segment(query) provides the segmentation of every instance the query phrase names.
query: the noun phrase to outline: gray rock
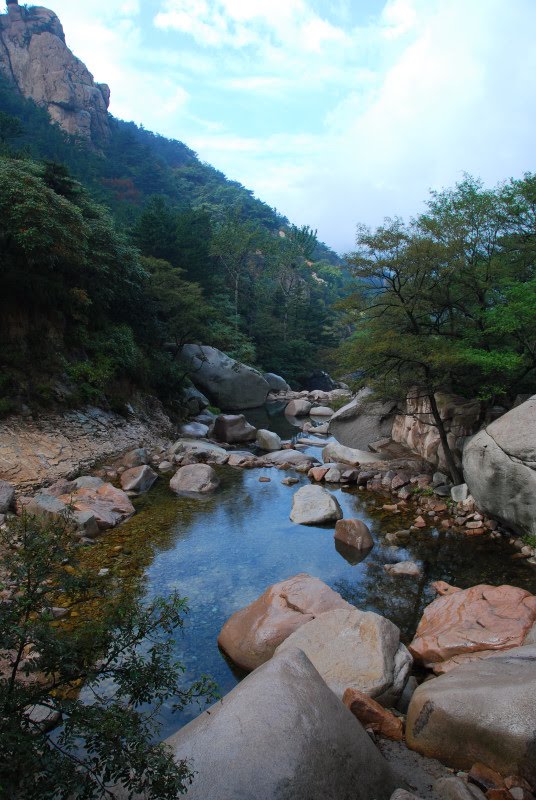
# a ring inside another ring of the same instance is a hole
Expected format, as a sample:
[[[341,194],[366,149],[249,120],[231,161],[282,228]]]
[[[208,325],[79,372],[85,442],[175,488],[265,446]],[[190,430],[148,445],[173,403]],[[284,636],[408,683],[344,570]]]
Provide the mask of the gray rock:
[[[280,376],[273,373],[265,373],[263,377],[265,379],[269,386],[270,391],[275,392],[285,392],[290,391],[290,387],[286,381]]]
[[[305,653],[332,691],[341,699],[347,688],[357,689],[385,705],[392,705],[400,695],[405,684],[412,664],[412,658],[405,646],[400,643],[400,631],[393,623],[377,614],[356,609],[337,609],[323,613],[294,632],[277,648],[276,655],[297,648]]]
[[[265,403],[269,390],[269,384],[258,371],[232,359],[220,351],[212,347],[190,344],[183,347],[181,354],[181,359],[190,373],[191,380],[201,391],[206,393],[213,403],[223,411],[233,411],[250,408],[260,407]]]
[[[4,480],[0,480],[0,513],[4,514],[12,509],[15,497],[15,489],[11,484]]]
[[[141,494],[149,490],[154,484],[158,477],[157,473],[152,470],[149,466],[145,465],[127,470],[121,475],[121,485],[123,490],[133,492],[137,494]]]
[[[311,456],[294,449],[285,449],[278,452],[274,452],[266,455],[263,458],[264,463],[277,466],[288,464],[295,467],[302,465],[312,465],[318,461],[315,458]]]
[[[442,497],[451,497],[451,484],[442,484],[444,485],[439,485],[434,488],[434,492],[437,496]]]
[[[312,404],[307,400],[302,398],[300,399],[296,399],[289,402],[285,409],[285,415],[291,417],[296,417],[307,416],[312,408]]]
[[[465,446],[463,456],[464,474],[471,494],[480,510],[490,515],[521,534],[536,534],[536,394],[527,401],[512,410],[475,435]]]
[[[305,655],[301,651],[294,650],[277,656],[256,670],[208,711],[167,740],[177,761],[187,759],[196,774],[192,785],[185,794],[187,800],[283,800],[372,800],[387,800],[400,783],[359,723],[328,688]]]
[[[397,789],[393,794],[389,800],[421,800],[418,796],[407,791],[403,789]]]
[[[450,491],[451,497],[454,502],[463,502],[468,499],[469,493],[468,487],[466,483],[455,486],[452,486]]]
[[[451,777],[445,777],[440,779],[436,782],[434,787],[439,796],[445,800],[475,800],[475,796],[472,791],[473,786],[471,788],[459,777],[453,776]],[[485,795],[481,791],[477,789],[481,797],[485,799]]]
[[[104,481],[100,478],[95,476],[82,476],[72,481],[72,490],[76,491],[80,489],[97,489],[104,485]],[[65,494],[69,493],[69,490],[63,493]]]
[[[395,708],[404,714],[407,714],[411,699],[418,686],[416,678],[412,675],[410,675],[397,702]]]
[[[214,464],[224,464],[227,462],[229,455],[227,451],[214,443],[189,439],[180,439],[171,447],[168,454],[171,460],[175,455],[189,454],[199,457],[200,459],[209,461]]]
[[[158,470],[163,473],[167,473],[172,472],[174,468],[172,463],[167,460],[163,460],[158,466]]]
[[[275,452],[281,450],[282,443],[280,437],[275,433],[264,429],[260,429],[257,431],[256,442],[258,447],[267,452]]]
[[[181,426],[180,431],[181,435],[188,437],[197,438],[204,438],[208,435],[209,431],[209,426],[199,422],[194,421]]]
[[[366,450],[371,442],[390,437],[394,418],[395,403],[381,403],[371,400],[372,391],[365,388],[360,391],[352,401],[337,411],[330,420],[329,431],[340,443],[348,447]]]
[[[464,665],[421,685],[414,694],[408,712],[406,734],[408,746],[420,753],[438,758],[456,769],[468,770],[478,760],[503,775],[521,775],[531,784],[536,783],[536,753],[535,749],[536,709],[534,698],[536,691],[536,645],[528,645]]]
[[[180,468],[173,477],[170,482],[170,488],[177,493],[181,493],[204,494],[214,492],[219,487],[220,483],[219,479],[213,469],[208,464],[191,464]]]
[[[24,497],[20,498],[19,503],[20,508],[30,515],[40,516],[55,517],[61,514],[66,514],[66,507],[64,503],[56,497],[55,497],[44,492],[40,492],[33,497]]]
[[[91,511],[73,511],[73,518],[77,528],[83,538],[93,539],[99,535],[100,531],[96,517]]]
[[[256,438],[256,428],[248,423],[244,415],[231,415],[227,414],[218,416],[215,421],[213,431],[213,437],[218,441],[233,444],[242,443],[252,441]]]
[[[194,387],[189,387],[183,390],[182,400],[192,414],[195,414],[200,412],[207,408],[210,404],[209,399],[204,394]]]
[[[119,461],[119,463],[127,469],[139,466],[143,466],[149,462],[149,456],[146,448],[138,448],[123,455]]]
[[[448,476],[441,472],[438,471],[433,474],[432,481],[432,486],[435,487],[442,485],[448,484],[449,480]]]
[[[297,524],[308,525],[319,525],[334,522],[343,518],[343,514],[339,504],[335,496],[321,486],[307,485],[300,488],[293,496],[293,504],[290,516],[290,519]]]
[[[323,450],[322,456],[324,463],[343,463],[352,466],[358,466],[363,463],[372,463],[380,460],[378,456],[374,455],[370,452],[349,448],[335,442],[333,442],[326,445]]]
[[[310,416],[315,417],[332,417],[334,413],[333,409],[326,406],[319,406],[317,407],[313,407],[310,411]]]
[[[527,645],[531,644],[536,645],[536,623],[531,629],[525,638],[524,643],[522,644]]]

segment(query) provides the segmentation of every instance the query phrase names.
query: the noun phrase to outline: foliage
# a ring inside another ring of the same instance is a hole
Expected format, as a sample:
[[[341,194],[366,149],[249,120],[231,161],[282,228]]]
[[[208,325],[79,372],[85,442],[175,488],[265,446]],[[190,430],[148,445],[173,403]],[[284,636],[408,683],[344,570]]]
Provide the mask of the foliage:
[[[168,600],[157,599],[145,607],[135,596],[124,597],[112,579],[79,568],[69,519],[44,520],[24,515],[0,531],[0,547],[3,553],[2,577],[3,601],[0,605],[0,636],[2,643],[0,666],[0,796],[14,800],[49,798],[62,800],[112,797],[112,787],[121,782],[130,798],[135,792],[156,800],[171,799],[184,792],[193,775],[185,763],[175,764],[168,748],[155,742],[158,709],[165,703],[174,702],[177,708],[212,695],[215,687],[205,677],[186,689],[181,683],[182,665],[174,661],[170,641],[174,630],[182,625],[187,605],[176,594]],[[74,625],[71,620],[55,621],[54,607],[78,608],[81,614]],[[37,708],[56,720],[55,728],[42,722],[31,710]],[[90,605],[97,601],[98,615]]]

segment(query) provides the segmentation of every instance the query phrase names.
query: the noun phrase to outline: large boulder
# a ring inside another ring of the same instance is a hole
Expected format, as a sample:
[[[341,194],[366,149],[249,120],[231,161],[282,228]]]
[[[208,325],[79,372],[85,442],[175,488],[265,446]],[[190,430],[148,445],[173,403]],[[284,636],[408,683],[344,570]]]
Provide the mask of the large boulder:
[[[498,519],[521,534],[536,535],[536,394],[528,400],[496,420],[474,436],[465,446],[463,456],[463,467],[465,479],[471,494],[482,511]]]
[[[400,643],[400,631],[392,622],[377,614],[353,609],[336,609],[322,614],[293,633],[277,648],[276,654],[298,648],[306,654],[332,691],[342,700],[345,690],[349,688],[358,690],[387,706],[393,705],[401,694],[412,665],[412,658],[405,646]]]
[[[270,388],[268,383],[258,371],[234,360],[215,348],[206,346],[190,344],[182,347],[181,358],[189,372],[191,381],[212,400],[214,404],[223,411],[231,411],[259,407],[264,405]]]
[[[464,590],[457,590],[453,587],[448,587],[448,593],[434,600],[425,610],[409,649],[416,661],[433,669],[438,673],[447,671],[469,660],[486,658],[499,650],[508,650],[522,645],[536,620],[536,597],[525,590],[507,585],[496,587],[483,584]]]
[[[364,387],[352,401],[337,411],[330,420],[329,431],[340,443],[350,448],[366,450],[369,444],[383,438],[390,438],[393,424],[394,412],[397,405],[393,402],[383,403],[371,400],[372,393],[370,389]]]
[[[232,444],[248,442],[256,439],[256,428],[248,423],[244,415],[228,415],[218,415],[215,421],[213,431],[213,437],[218,441]]]
[[[400,782],[360,724],[328,688],[304,654],[295,650],[278,656],[251,674],[214,706],[167,740],[177,761],[187,760],[196,775],[185,795],[188,800],[278,800],[372,800],[387,800]]]
[[[305,485],[295,492],[293,499],[293,503],[290,518],[294,523],[305,525],[319,525],[334,522],[343,518],[343,514],[336,497],[323,487],[315,485]]]
[[[219,487],[220,481],[212,467],[206,464],[191,464],[182,467],[178,470],[170,481],[170,487],[175,493],[202,494],[212,493]]]
[[[282,443],[280,437],[274,432],[264,429],[258,429],[256,437],[256,443],[259,448],[267,452],[276,452],[281,450]]]
[[[121,475],[121,483],[122,489],[126,492],[130,491],[139,494],[146,492],[153,486],[158,477],[157,473],[152,470],[148,465],[144,465],[127,470]]]
[[[0,513],[4,514],[12,509],[15,497],[15,489],[11,484],[4,480],[0,480]]]
[[[259,598],[246,607],[234,613],[224,625],[218,638],[218,643],[235,664],[245,670],[253,670],[270,659],[278,646],[292,633],[319,615],[337,608],[348,610],[353,608],[337,593],[320,580],[305,573],[302,573],[269,587]]]
[[[503,775],[522,775],[531,785],[536,785],[536,702],[536,646],[530,645],[494,655],[484,661],[463,665],[445,675],[424,683],[414,693],[408,710],[406,736],[409,747],[426,756],[436,758],[458,769],[467,770],[476,762],[481,762]]]
[[[103,530],[114,527],[129,518],[135,513],[135,509],[126,493],[109,483],[103,483],[95,488],[83,487],[78,489],[72,493],[62,495],[59,499],[66,504],[71,504],[76,511],[92,514],[96,519],[99,529]]]
[[[280,376],[276,374],[272,373],[265,373],[263,377],[268,384],[271,392],[288,392],[291,388],[287,382]]]

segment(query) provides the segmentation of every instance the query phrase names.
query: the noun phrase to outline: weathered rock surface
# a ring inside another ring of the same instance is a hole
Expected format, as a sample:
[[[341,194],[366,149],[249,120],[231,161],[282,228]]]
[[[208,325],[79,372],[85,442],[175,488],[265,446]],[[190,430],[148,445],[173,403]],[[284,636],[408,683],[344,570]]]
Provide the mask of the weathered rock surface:
[[[365,550],[370,550],[374,545],[374,541],[367,526],[362,520],[356,519],[343,519],[336,522],[334,539],[342,544],[360,551]]]
[[[273,373],[265,373],[263,377],[268,384],[271,392],[288,392],[291,388],[285,380],[280,376]]]
[[[476,434],[465,446],[463,457],[464,474],[471,494],[482,511],[498,519],[521,534],[536,534],[536,395],[490,424],[486,429]]]
[[[278,646],[292,633],[319,615],[337,608],[348,610],[352,607],[324,583],[317,578],[302,573],[269,587],[259,598],[246,607],[233,614],[223,627],[218,638],[218,644],[240,668],[251,671],[270,659]]]
[[[212,347],[190,344],[183,347],[181,357],[190,373],[190,378],[195,385],[210,398],[213,403],[223,411],[231,411],[259,407],[265,403],[270,387],[262,375],[256,370],[230,358],[220,351]]]
[[[533,786],[536,782],[536,706],[534,699],[536,688],[536,646],[530,645],[494,655],[484,661],[467,664],[420,686],[414,694],[408,711],[406,737],[409,746],[422,754],[439,759],[456,768],[467,770],[478,760],[503,775],[521,775]]]
[[[364,727],[371,730],[375,733],[395,741],[401,741],[403,738],[403,725],[402,720],[391,712],[387,710],[376,701],[361,691],[354,689],[347,689],[344,693],[342,700],[344,704],[359,721]]]
[[[170,481],[170,488],[177,493],[188,493],[203,494],[215,492],[221,482],[212,467],[206,464],[190,464],[182,467],[178,470]]]
[[[354,466],[364,463],[373,463],[379,461],[380,457],[370,452],[349,448],[337,443],[330,442],[323,450],[322,456],[324,463],[342,463]]]
[[[4,514],[12,509],[14,501],[15,495],[15,490],[13,486],[6,481],[0,480],[0,513]]]
[[[359,723],[326,686],[304,654],[295,651],[275,658],[249,676],[219,702],[167,741],[177,760],[188,760],[197,775],[184,796],[190,800],[285,800],[372,800],[387,800],[400,783]]]
[[[213,436],[217,441],[224,442],[231,444],[242,443],[252,441],[256,438],[256,428],[248,423],[244,415],[227,415],[218,415],[215,421],[213,431]]]
[[[379,439],[390,438],[393,422],[393,414],[396,404],[371,401],[371,390],[366,388],[361,390],[351,402],[341,408],[332,416],[329,426],[329,431],[341,444],[354,449],[366,450],[369,444]]]
[[[132,468],[125,471],[121,476],[121,484],[122,488],[125,492],[132,491],[141,494],[149,490],[158,478],[157,474],[147,465]]]
[[[487,658],[497,650],[506,650],[521,646],[536,620],[536,597],[525,590],[510,586],[495,587],[483,584],[464,590],[454,591],[437,598],[425,610],[409,649],[415,659],[439,672],[445,672],[468,660]]]
[[[106,85],[95,83],[93,77],[86,67],[67,47],[62,26],[57,16],[50,10],[40,7],[24,7],[11,2],[8,6],[8,15],[0,15],[0,74],[26,97],[31,98],[39,105],[46,107],[52,120],[60,125],[66,133],[92,142],[97,145],[105,143],[110,135],[108,109],[110,90]]]
[[[335,496],[322,487],[313,485],[307,485],[300,488],[293,496],[293,503],[290,518],[293,522],[303,525],[318,525],[333,522],[342,519],[343,514],[339,504]]]
[[[375,699],[382,705],[391,706],[400,695],[407,679],[412,663],[411,655],[400,641],[400,631],[393,623],[377,614],[352,608],[327,611],[294,632],[278,647],[276,653],[287,652],[294,647],[303,651],[335,694],[341,699],[348,688],[356,689]]]
[[[296,417],[307,416],[312,408],[312,404],[308,400],[302,399],[296,399],[289,402],[285,409],[285,415],[292,417]]]
[[[264,429],[260,429],[257,431],[256,440],[257,446],[261,449],[267,452],[275,452],[281,450],[281,438],[275,433]]]
[[[104,483],[96,488],[79,488],[74,492],[63,495],[59,498],[63,503],[72,505],[76,511],[92,514],[96,519],[99,529],[103,530],[114,527],[129,518],[135,513],[135,509],[125,492],[108,483]]]

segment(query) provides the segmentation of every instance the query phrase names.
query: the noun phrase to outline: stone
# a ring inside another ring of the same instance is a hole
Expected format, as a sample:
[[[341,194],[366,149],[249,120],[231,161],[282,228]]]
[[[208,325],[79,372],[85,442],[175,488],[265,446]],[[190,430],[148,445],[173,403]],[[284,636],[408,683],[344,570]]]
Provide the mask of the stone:
[[[196,387],[208,396],[215,406],[225,412],[260,407],[265,403],[269,390],[269,385],[260,372],[252,368],[234,360],[215,348],[193,344],[187,344],[182,348],[181,359],[189,372],[190,378]]]
[[[96,488],[81,488],[70,494],[61,496],[59,499],[65,503],[72,505],[76,511],[87,512],[95,517],[99,529],[103,530],[114,527],[134,515],[135,509],[125,492],[109,483],[104,483]]]
[[[366,524],[361,519],[341,519],[336,522],[334,539],[349,547],[359,550],[370,550],[374,545],[374,541]]]
[[[468,486],[464,483],[457,486],[452,486],[450,490],[451,497],[454,502],[462,502],[466,500],[469,494]]]
[[[437,672],[443,672],[457,666],[469,658],[485,658],[498,650],[506,650],[520,646],[536,620],[536,597],[525,590],[510,586],[495,587],[484,584],[455,592],[436,598],[425,610],[409,649],[416,661],[427,666]]]
[[[408,710],[411,699],[418,686],[416,678],[412,675],[410,675],[403,689],[402,693],[397,701],[395,706],[401,713],[406,714]]]
[[[170,457],[186,455],[194,457],[201,461],[210,461],[210,463],[221,465],[227,463],[229,456],[228,452],[223,448],[213,443],[191,439],[179,439],[171,448],[169,452]]]
[[[24,716],[37,731],[42,732],[46,732],[51,730],[61,721],[61,713],[52,706],[43,703],[39,703],[28,707],[24,711]]]
[[[311,468],[307,476],[312,480],[319,482],[323,480],[325,476],[329,471],[330,467],[326,466],[321,467],[315,467]]]
[[[426,528],[427,527],[427,523],[426,522],[422,516],[418,516],[415,520],[414,523],[414,527],[420,529]]]
[[[500,774],[486,765],[479,762],[475,762],[469,771],[468,776],[469,781],[477,785],[482,790],[485,792],[490,789],[504,788],[504,780]]]
[[[324,463],[340,463],[347,464],[354,467],[364,463],[373,463],[379,458],[368,452],[349,448],[335,442],[329,444],[324,447],[322,456]]]
[[[403,724],[401,719],[393,714],[367,695],[355,689],[347,689],[344,693],[342,700],[344,704],[359,721],[364,727],[371,730],[378,735],[397,741],[403,740]]]
[[[251,468],[257,465],[257,459],[251,452],[247,451],[243,451],[241,452],[235,452],[230,454],[227,463],[229,466],[243,468]]]
[[[170,488],[176,493],[208,494],[216,491],[220,484],[219,479],[212,467],[206,464],[190,464],[182,467],[178,470],[170,481]]]
[[[454,776],[441,778],[435,783],[434,788],[441,800],[476,800],[467,784],[460,778],[455,776]]]
[[[158,477],[157,473],[152,470],[148,465],[127,469],[121,476],[121,485],[124,492],[129,491],[141,494],[148,491],[154,484]]]
[[[182,396],[182,400],[192,414],[198,414],[208,408],[210,401],[204,394],[194,387],[188,387],[183,390]]]
[[[372,391],[367,388],[360,390],[354,399],[337,411],[330,420],[329,431],[342,445],[355,449],[367,450],[369,444],[381,439],[390,439],[396,405],[394,402],[383,403],[372,400]]]
[[[73,511],[73,519],[76,526],[83,538],[95,539],[99,535],[100,529],[95,515],[89,511]]]
[[[285,409],[285,415],[291,417],[300,417],[309,415],[312,405],[309,401],[302,398],[302,399],[291,400]]]
[[[521,535],[536,535],[536,394],[528,400],[497,419],[473,437],[464,448],[463,463],[464,473],[469,490],[480,510],[498,520]]]
[[[315,417],[329,417],[333,416],[334,412],[331,408],[324,406],[319,406],[311,408],[310,412],[310,416]]]
[[[296,467],[303,465],[307,465],[310,467],[317,462],[315,458],[309,455],[293,449],[288,449],[277,452],[270,453],[263,457],[263,462],[268,465],[279,466],[285,465]]]
[[[333,467],[328,470],[323,479],[328,483],[340,483],[342,479],[342,475],[340,470],[335,467]]]
[[[4,480],[0,480],[0,513],[5,514],[13,509],[15,496],[15,489],[11,484]]]
[[[434,488],[434,493],[439,497],[451,497],[451,484],[442,484],[444,485],[439,485]]]
[[[331,692],[303,653],[294,651],[277,657],[248,676],[220,701],[166,741],[176,761],[187,760],[195,773],[195,779],[184,795],[187,800],[295,800],[325,800],[330,797],[339,800],[388,800],[399,782],[360,724]]]
[[[244,415],[231,415],[227,414],[218,416],[215,421],[213,431],[213,437],[218,441],[230,444],[235,444],[253,441],[256,437],[256,428],[248,423]]]
[[[246,607],[234,613],[224,625],[218,637],[218,644],[234,663],[242,669],[252,671],[270,659],[278,646],[293,632],[319,615],[337,608],[347,610],[353,608],[342,597],[317,578],[302,573],[269,587],[259,598]]]
[[[196,438],[204,438],[208,436],[209,430],[209,426],[199,422],[194,421],[187,424],[182,425],[180,429],[180,434],[187,437]]]
[[[412,561],[407,561],[394,564],[388,564],[384,565],[384,571],[390,575],[396,577],[400,576],[419,577],[422,575],[422,570],[419,565]]]
[[[397,491],[410,484],[410,476],[406,473],[400,472],[396,474],[391,483],[391,491]]]
[[[449,483],[449,479],[448,476],[441,472],[438,471],[433,474],[432,479],[432,485],[435,489],[435,487]]]
[[[307,485],[302,487],[294,494],[292,509],[290,515],[290,519],[297,524],[306,525],[318,525],[330,523],[342,519],[343,515],[342,511],[336,497],[327,490],[322,487],[313,485]]]
[[[276,374],[272,373],[265,373],[263,376],[268,385],[271,392],[288,392],[291,388],[285,380],[280,376]]]
[[[147,450],[144,448],[137,448],[124,454],[118,461],[119,464],[127,469],[145,465],[149,463],[149,456]],[[82,486],[78,487],[82,489]]]
[[[299,483],[299,479],[291,477],[287,477],[281,481],[282,485],[284,485],[290,487],[297,485]]]
[[[532,785],[536,784],[536,760],[535,755],[536,705],[533,700],[536,689],[536,646],[529,645],[493,655],[485,660],[460,666],[446,674],[422,684],[413,696],[407,716],[406,739],[409,747],[426,756],[437,758],[457,769],[470,770],[476,759],[503,776],[518,774]]]
[[[305,653],[333,692],[341,699],[348,688],[356,689],[377,700],[381,705],[390,706],[398,699],[406,682],[412,663],[412,658],[404,645],[400,643],[400,631],[392,622],[372,612],[364,612],[354,608],[339,608],[327,611],[301,627],[285,639],[275,653],[287,652],[293,648],[298,648]]]
[[[158,468],[159,472],[163,473],[167,473],[172,472],[174,468],[173,464],[169,461],[167,460],[163,460],[158,466]]]
[[[280,451],[282,445],[281,438],[275,433],[271,431],[263,429],[258,429],[256,436],[256,443],[259,448],[267,452],[273,452]]]
[[[56,497],[45,492],[41,492],[32,497],[20,497],[18,503],[18,510],[23,511],[31,515],[49,517],[53,518],[59,515],[67,515],[66,503]]]

